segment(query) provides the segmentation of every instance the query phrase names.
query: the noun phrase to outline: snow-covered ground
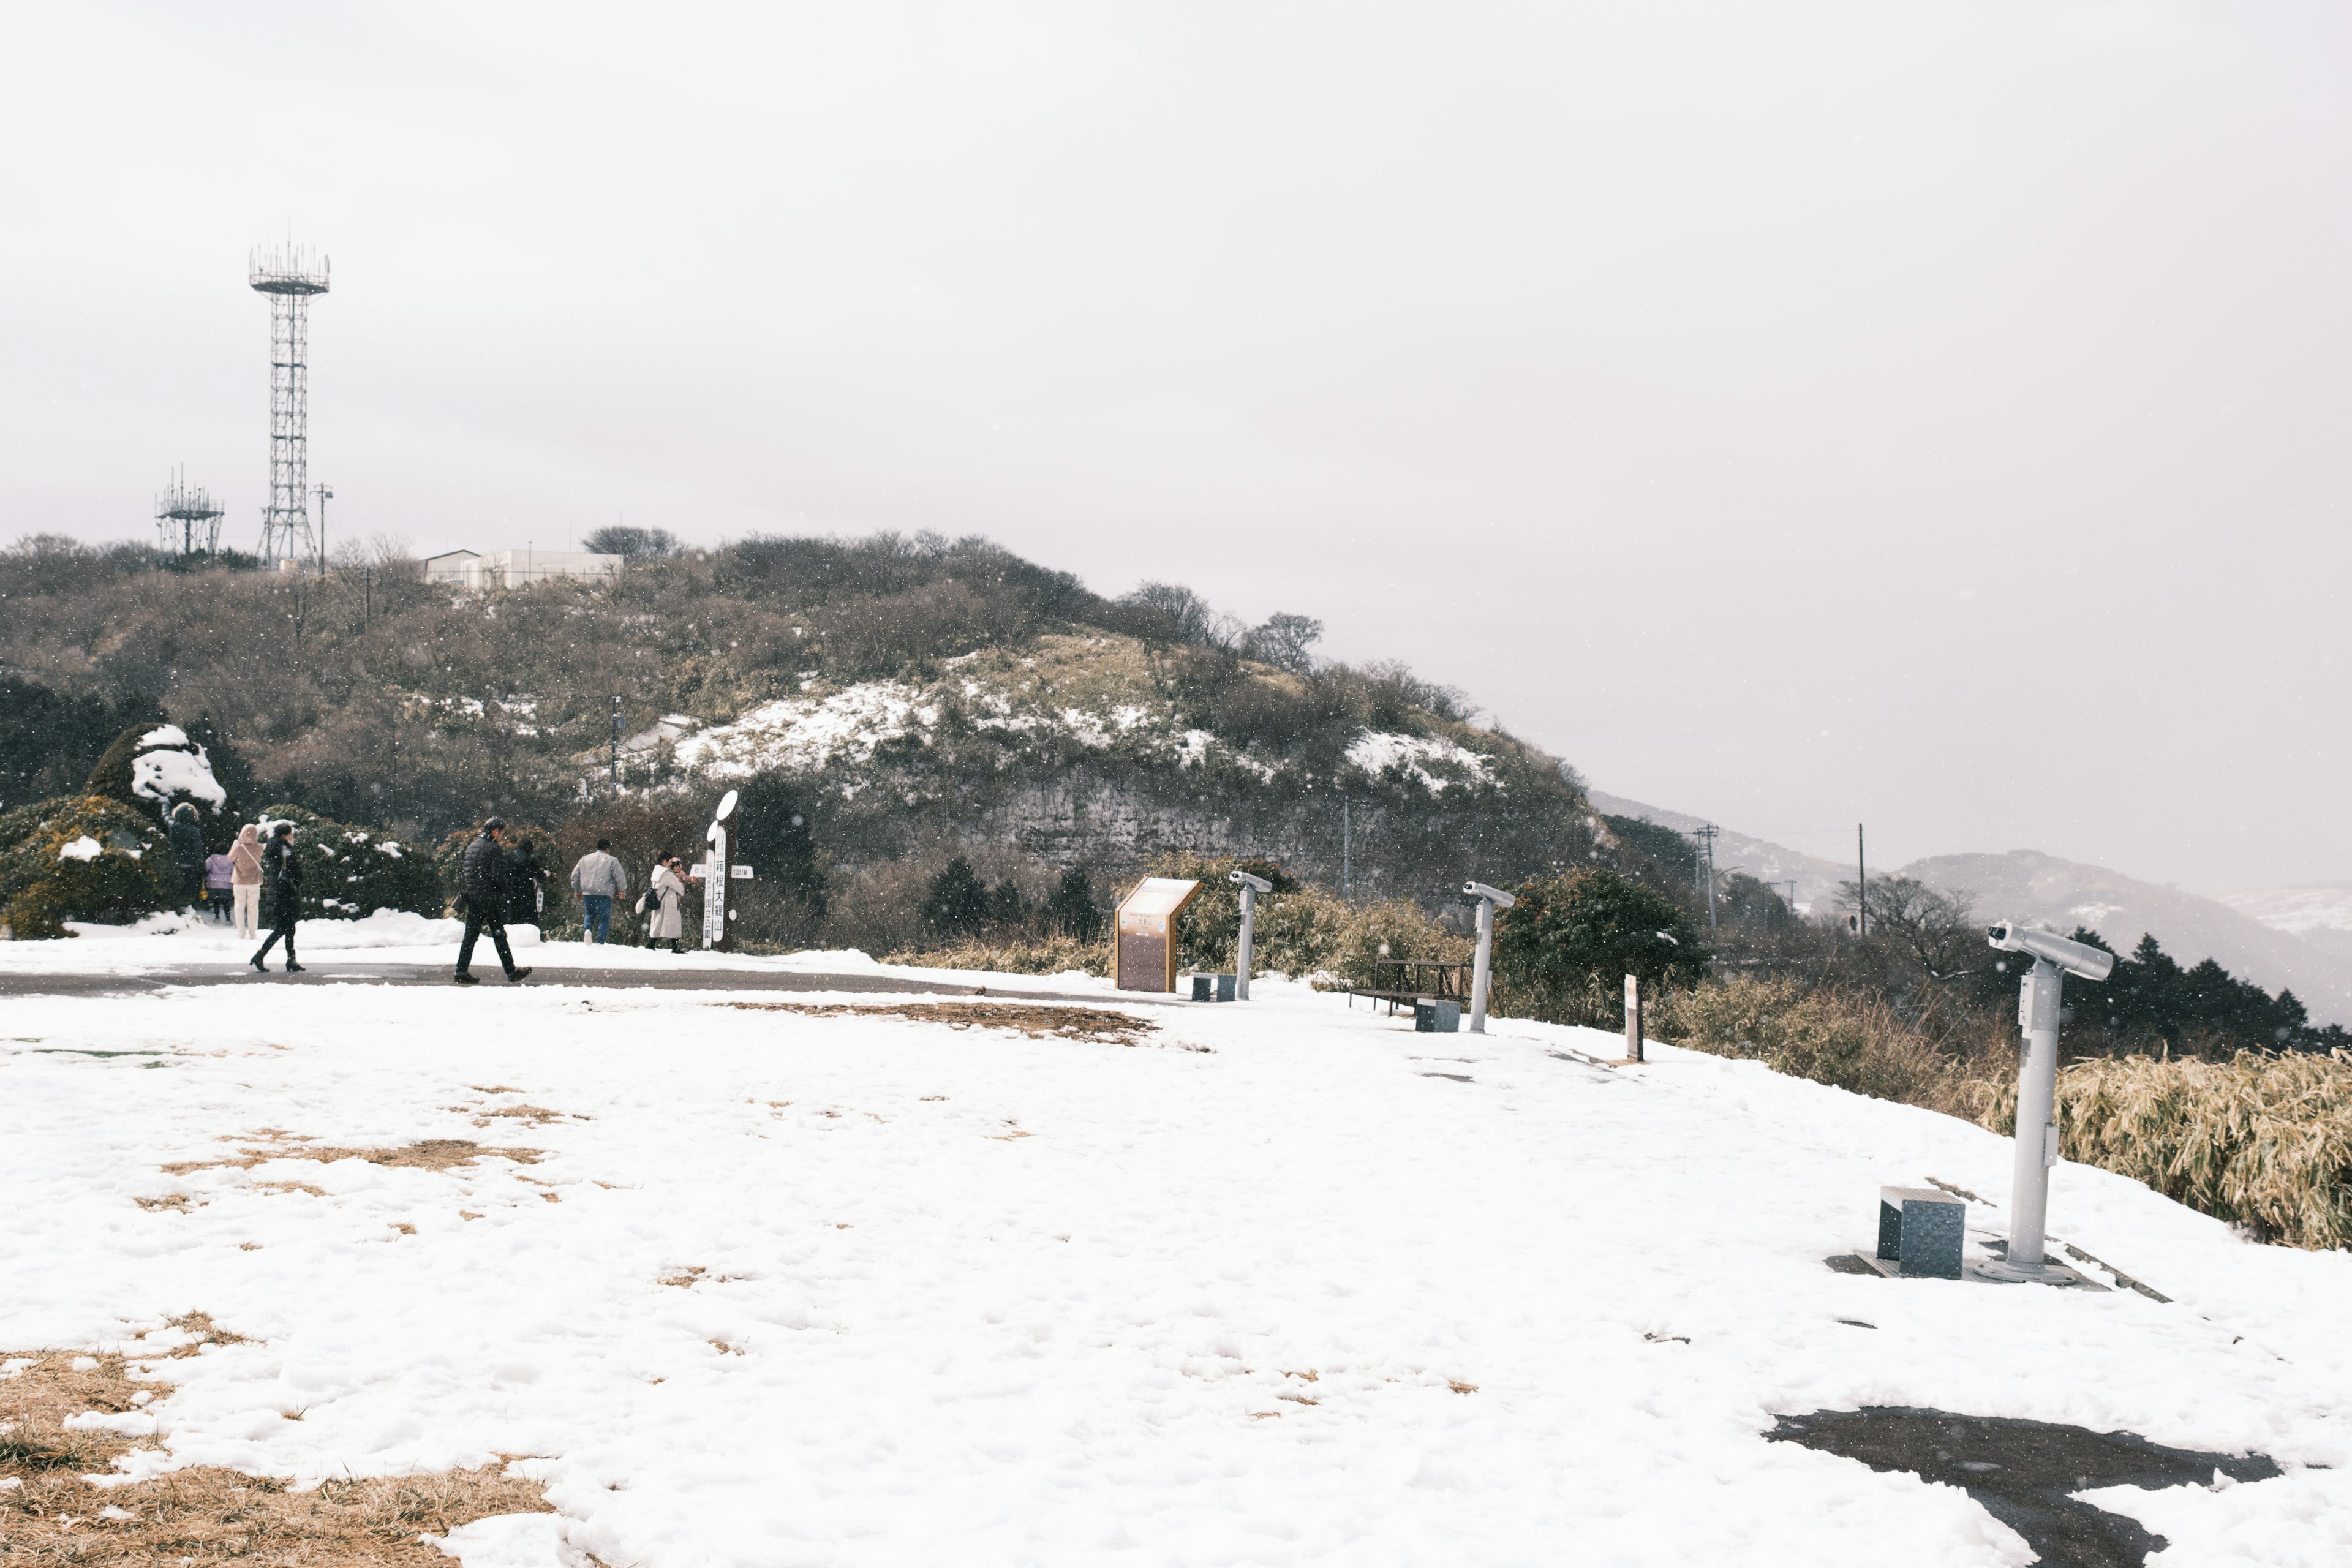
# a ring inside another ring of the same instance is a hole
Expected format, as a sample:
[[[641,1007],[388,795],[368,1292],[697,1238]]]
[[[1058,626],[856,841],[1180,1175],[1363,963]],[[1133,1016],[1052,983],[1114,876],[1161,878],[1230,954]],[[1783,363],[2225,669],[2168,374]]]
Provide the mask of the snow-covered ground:
[[[1271,981],[1252,1005],[1133,1006],[1161,1028],[1134,1047],[884,1017],[736,1009],[729,994],[572,988],[558,983],[473,991],[252,984],[120,997],[10,997],[0,1053],[0,1346],[104,1345],[194,1309],[251,1340],[168,1364],[180,1390],[155,1406],[171,1458],[304,1479],[440,1469],[520,1453],[561,1514],[472,1526],[451,1543],[478,1568],[583,1561],[656,1568],[818,1563],[2023,1563],[2026,1548],[1962,1492],[1760,1437],[1779,1414],[1882,1403],[2128,1429],[2173,1447],[2267,1452],[2287,1474],[2224,1489],[2100,1495],[2172,1538],[2161,1565],[2352,1562],[2352,1258],[2257,1247],[2116,1176],[2065,1164],[2055,1174],[2052,1230],[2174,1298],[1845,1276],[1822,1259],[1872,1244],[1877,1186],[1937,1178],[2001,1199],[2009,1146],[1958,1121],[1664,1047],[1651,1066],[1610,1071],[1573,1054],[1614,1055],[1611,1037],[1507,1022],[1487,1037],[1413,1035],[1406,1022]],[[444,1171],[287,1159],[165,1174],[161,1167],[303,1140],[358,1149],[455,1138],[543,1152]],[[184,949],[187,936],[0,945],[7,963],[88,967],[112,950]],[[1045,982],[957,973],[1005,991]]]

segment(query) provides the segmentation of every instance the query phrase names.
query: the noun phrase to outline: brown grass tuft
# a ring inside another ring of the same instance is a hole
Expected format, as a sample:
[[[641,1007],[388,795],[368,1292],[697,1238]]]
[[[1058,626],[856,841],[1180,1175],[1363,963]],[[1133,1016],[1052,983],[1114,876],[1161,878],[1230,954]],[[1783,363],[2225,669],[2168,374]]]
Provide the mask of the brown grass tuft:
[[[527,1104],[499,1108],[486,1111],[485,1116],[492,1118],[516,1118],[528,1120],[534,1127],[545,1125],[550,1122],[566,1120],[586,1121],[591,1119],[579,1113],[567,1113]]]
[[[1100,1041],[1133,1047],[1159,1027],[1153,1021],[1128,1014],[1088,1006],[990,1002],[861,1005],[735,1001],[718,1005],[741,1010],[793,1012],[814,1016],[892,1016],[961,1028],[984,1027],[1012,1030],[1034,1039],[1049,1037]]]
[[[439,1171],[469,1166],[483,1157],[497,1157],[525,1164],[536,1163],[545,1152],[532,1148],[483,1146],[467,1140],[429,1139],[394,1148],[361,1148],[323,1146],[309,1143],[244,1149],[236,1158],[168,1163],[159,1168],[168,1174],[184,1174],[201,1170],[221,1168],[248,1169],[268,1161],[285,1159],[328,1163],[354,1158],[382,1166]],[[264,1184],[274,1186],[292,1184]]]
[[[0,1383],[0,1477],[17,1483],[0,1491],[0,1562],[14,1568],[109,1568],[184,1563],[195,1568],[445,1568],[449,1560],[416,1538],[497,1514],[551,1511],[537,1484],[504,1476],[500,1468],[367,1481],[331,1481],[310,1492],[290,1492],[281,1481],[212,1467],[191,1467],[133,1484],[100,1488],[83,1479],[85,1473],[105,1474],[124,1452],[158,1446],[151,1439],[67,1429],[67,1419],[88,1411],[118,1414],[137,1408],[140,1393],[168,1394],[168,1386],[133,1380],[131,1363],[195,1353],[193,1345],[131,1357],[111,1352],[93,1356],[95,1366],[77,1373],[74,1351],[26,1352],[0,1358],[31,1363]],[[242,1342],[198,1312],[173,1321],[209,1343]],[[109,1508],[130,1517],[106,1518]]]

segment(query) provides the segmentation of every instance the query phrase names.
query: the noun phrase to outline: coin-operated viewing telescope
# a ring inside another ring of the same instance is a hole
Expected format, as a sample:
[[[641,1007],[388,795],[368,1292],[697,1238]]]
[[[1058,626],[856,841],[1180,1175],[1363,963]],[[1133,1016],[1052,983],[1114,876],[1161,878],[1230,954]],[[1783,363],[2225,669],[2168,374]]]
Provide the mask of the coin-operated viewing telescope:
[[[2105,981],[2113,970],[2114,955],[2106,951],[2010,921],[1990,927],[1989,941],[1993,949],[2032,957],[2034,966],[2021,983],[2020,1022],[2022,1034],[2012,1188],[2012,1224],[2006,1261],[2020,1269],[2037,1270],[2043,1265],[2049,1171],[2058,1158],[2058,1130],[2054,1121],[2054,1087],[2063,976],[2068,973],[2094,982]]]
[[[1512,908],[1517,901],[1514,895],[1476,881],[1467,881],[1464,888],[1464,900],[1476,903],[1476,939],[1470,1032],[1484,1034],[1486,1018],[1495,910]]]
[[[1245,1002],[1250,999],[1250,984],[1253,957],[1255,909],[1257,895],[1273,891],[1274,884],[1268,879],[1237,869],[1229,873],[1230,880],[1240,887],[1240,921],[1235,974],[1235,995],[1237,1000]]]

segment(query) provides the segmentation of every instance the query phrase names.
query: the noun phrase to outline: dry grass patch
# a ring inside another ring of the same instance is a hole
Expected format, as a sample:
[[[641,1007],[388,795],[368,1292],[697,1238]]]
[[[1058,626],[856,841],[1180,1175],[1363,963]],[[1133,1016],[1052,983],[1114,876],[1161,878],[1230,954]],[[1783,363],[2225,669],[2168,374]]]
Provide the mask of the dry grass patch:
[[[139,1206],[152,1212],[171,1212],[184,1213],[202,1205],[205,1200],[191,1194],[176,1194],[159,1197],[140,1197],[133,1200]]]
[[[550,1122],[566,1120],[586,1121],[591,1119],[580,1113],[568,1113],[527,1104],[522,1104],[488,1110],[482,1114],[490,1118],[512,1118],[528,1120],[534,1128]]]
[[[2064,1157],[2127,1175],[2190,1207],[2245,1226],[2263,1239],[2319,1250],[2352,1246],[2352,1053],[2265,1055],[2243,1050],[2228,1061],[2137,1057],[2087,1059],[2065,1067],[2057,1077],[2057,1113]],[[1998,1132],[2014,1129],[2015,1084],[1998,1085],[1983,1122]]]
[[[166,1173],[178,1174],[215,1168],[248,1169],[269,1161],[286,1159],[331,1163],[353,1158],[382,1166],[441,1171],[469,1166],[483,1157],[497,1157],[525,1164],[534,1163],[545,1152],[532,1148],[484,1146],[467,1140],[429,1139],[394,1148],[360,1148],[320,1145],[307,1142],[242,1150],[236,1158],[167,1163],[160,1168]]]
[[[792,1012],[815,1016],[853,1016],[898,1017],[963,1029],[981,1027],[1005,1029],[1034,1038],[1055,1037],[1134,1046],[1159,1028],[1156,1022],[1125,1013],[1077,1005],[989,1002],[912,1003],[868,1005],[735,1001],[718,1005],[740,1010]]]
[[[89,1355],[53,1350],[0,1355],[0,1479],[16,1483],[0,1490],[0,1563],[9,1568],[127,1568],[135,1564],[237,1565],[241,1568],[424,1568],[450,1561],[418,1540],[493,1514],[551,1511],[537,1484],[503,1476],[499,1466],[446,1474],[365,1481],[333,1481],[308,1492],[290,1492],[283,1482],[213,1467],[193,1467],[132,1484],[100,1487],[84,1479],[85,1473],[105,1474],[123,1453],[159,1446],[152,1439],[68,1429],[68,1418],[89,1412],[118,1414],[142,1408],[141,1395],[168,1395],[168,1384],[133,1378],[133,1365],[196,1354],[203,1345],[241,1342],[198,1312],[173,1322],[197,1338],[171,1351]]]

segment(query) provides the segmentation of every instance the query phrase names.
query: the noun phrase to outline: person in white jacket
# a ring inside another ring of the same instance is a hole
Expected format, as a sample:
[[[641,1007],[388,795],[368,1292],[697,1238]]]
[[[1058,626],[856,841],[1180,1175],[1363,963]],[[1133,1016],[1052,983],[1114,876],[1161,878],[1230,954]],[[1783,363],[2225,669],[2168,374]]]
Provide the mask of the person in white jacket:
[[[571,873],[571,888],[583,905],[583,939],[602,944],[608,941],[614,900],[625,895],[630,880],[621,861],[609,853],[609,839],[598,839],[594,851],[580,858]]]
[[[649,945],[667,940],[673,952],[681,952],[682,922],[681,903],[687,889],[682,860],[675,855],[665,857],[655,868],[646,897],[649,901],[647,936]]]

